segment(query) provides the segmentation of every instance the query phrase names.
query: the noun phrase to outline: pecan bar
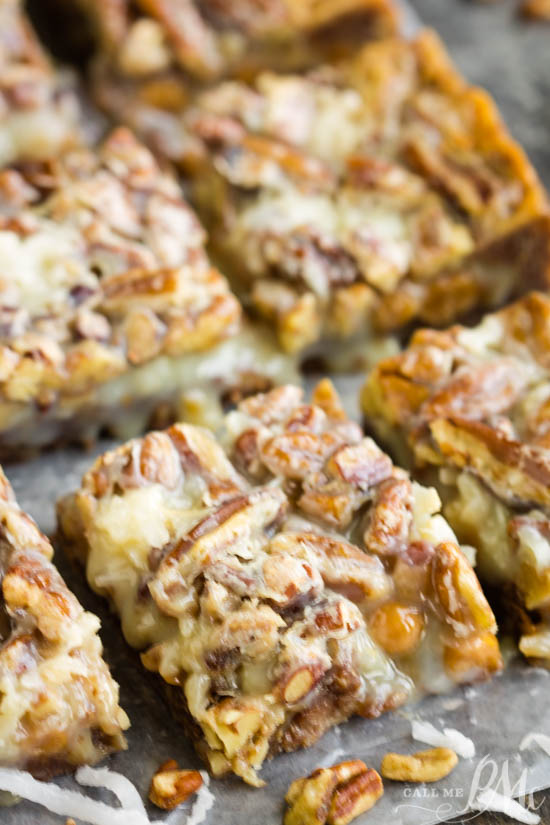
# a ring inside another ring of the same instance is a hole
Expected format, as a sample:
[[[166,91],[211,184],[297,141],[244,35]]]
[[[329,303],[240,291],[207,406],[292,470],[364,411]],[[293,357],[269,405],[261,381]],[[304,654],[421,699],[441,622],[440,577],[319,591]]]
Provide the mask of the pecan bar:
[[[362,408],[375,429],[402,462],[435,481],[445,503],[445,514],[460,539],[477,547],[480,576],[507,598],[513,617],[519,619],[520,648],[527,657],[550,659],[550,299],[543,294],[533,293],[497,313],[486,316],[478,326],[471,329],[455,326],[446,331],[421,330],[414,334],[409,347],[400,355],[381,362],[369,377],[362,393]]]
[[[466,556],[441,514],[437,492],[413,483],[344,412],[329,380],[321,381],[308,405],[299,387],[288,385],[245,399],[225,419],[219,439],[206,430],[183,423],[132,441],[100,457],[83,479],[81,489],[58,502],[59,533],[66,550],[85,564],[89,584],[115,605],[127,642],[142,651],[142,663],[168,683],[172,702],[215,776],[231,770],[253,785],[261,783],[257,773],[266,757],[312,744],[330,727],[356,714],[372,718],[401,704],[412,696],[487,677],[501,668],[495,620]]]
[[[102,646],[98,635],[99,621],[93,614],[85,612],[52,563],[53,548],[30,517],[19,508],[9,483],[0,467],[0,765],[24,768],[43,778],[85,763],[94,763],[113,751],[126,747],[122,732],[129,724],[126,714],[118,705],[118,689],[102,656]]]
[[[321,341],[333,341],[400,330],[417,320],[440,325],[479,307],[499,304],[516,291],[548,282],[550,271],[550,231],[547,201],[535,173],[519,146],[509,137],[490,98],[483,90],[469,87],[452,66],[435,33],[426,31],[413,41],[394,39],[371,43],[351,59],[333,67],[318,67],[307,75],[262,74],[252,87],[231,80],[203,93],[186,117],[189,130],[202,142],[205,153],[196,173],[195,197],[210,232],[215,255],[245,303],[276,326],[281,344],[288,351],[300,351]]]
[[[96,152],[81,147],[65,153],[62,159],[0,171],[0,453],[9,454],[61,440],[92,438],[103,425],[132,435],[144,429],[147,418],[160,403],[174,401],[185,389],[211,391],[214,395],[257,378],[259,363],[263,374],[272,376],[289,364],[270,344],[269,334],[247,330],[238,335],[241,307],[219,272],[210,263],[204,249],[204,232],[182,195],[176,180],[161,170],[150,153],[125,128],[115,131]]]
[[[54,156],[65,147],[78,140],[78,105],[73,82],[71,77],[55,71],[41,47],[22,9],[22,0],[3,0],[0,4],[0,167],[15,161],[24,162]]]
[[[397,29],[398,13],[392,0],[264,0],[184,0],[174,3],[157,0],[46,0],[52,14],[81,9],[82,21],[73,22],[73,30],[91,29],[92,49],[95,54],[92,88],[98,101],[109,113],[143,134],[174,159],[182,159],[193,153],[192,141],[181,127],[180,114],[193,90],[223,76],[253,77],[261,69],[300,70],[326,59],[337,59],[370,38],[391,34]]]

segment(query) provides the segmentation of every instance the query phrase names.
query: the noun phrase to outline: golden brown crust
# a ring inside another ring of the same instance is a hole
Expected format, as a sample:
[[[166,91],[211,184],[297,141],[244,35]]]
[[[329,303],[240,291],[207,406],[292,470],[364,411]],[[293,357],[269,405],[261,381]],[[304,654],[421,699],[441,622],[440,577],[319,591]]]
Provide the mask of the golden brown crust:
[[[110,752],[125,747],[122,731],[128,726],[127,717],[118,705],[118,688],[101,656],[101,645],[97,632],[99,620],[84,611],[51,562],[53,548],[31,519],[19,509],[7,480],[0,468],[3,495],[0,504],[0,696],[1,737],[0,763],[29,770],[41,777],[72,769],[77,765],[97,761]]]
[[[301,389],[289,385],[245,399],[225,420],[221,446],[208,432],[182,424],[125,444],[99,458],[83,479],[81,489],[58,504],[62,540],[86,563],[90,584],[110,596],[121,616],[126,639],[141,649],[144,664],[180,692],[202,754],[216,775],[231,770],[253,784],[259,783],[255,772],[268,755],[309,745],[333,725],[355,714],[373,717],[405,701],[412,687],[406,674],[414,675],[416,690],[431,690],[430,677],[417,669],[417,656],[429,645],[432,664],[445,682],[444,649],[468,640],[476,657],[467,668],[453,668],[460,681],[486,677],[500,667],[491,638],[495,631],[494,619],[474,574],[438,511],[439,503],[435,493],[413,484],[346,415],[332,386],[325,380],[316,389],[313,403],[305,403]],[[379,676],[370,675],[373,660]]]

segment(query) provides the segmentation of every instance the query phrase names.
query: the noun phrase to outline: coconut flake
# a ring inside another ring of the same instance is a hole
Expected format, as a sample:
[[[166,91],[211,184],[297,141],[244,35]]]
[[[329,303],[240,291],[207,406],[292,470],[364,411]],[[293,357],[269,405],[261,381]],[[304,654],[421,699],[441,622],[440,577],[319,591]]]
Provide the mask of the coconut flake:
[[[0,768],[0,791],[4,790],[31,802],[41,805],[51,812],[66,817],[74,818],[91,825],[154,825],[163,825],[162,821],[149,819],[139,793],[130,780],[118,773],[107,768],[80,767],[75,777],[79,783],[91,787],[108,789],[117,797],[122,807],[113,807],[108,804],[88,797],[78,791],[62,788],[52,782],[42,782],[37,780],[28,772],[7,768]],[[201,825],[215,801],[215,797],[209,789],[210,779],[206,771],[200,771],[203,783],[197,795],[188,817],[181,825]]]
[[[113,771],[106,767],[98,768],[94,768],[87,766],[83,766],[78,769],[75,776],[77,782],[88,787],[105,788],[113,793],[119,801],[122,808],[131,811],[136,811],[144,817],[147,817],[146,811],[143,802],[139,793],[133,784],[128,778],[117,772]]]
[[[12,769],[0,769],[0,789],[9,791],[27,800],[41,805],[53,813],[78,819],[91,825],[128,825],[128,811],[121,808],[113,808],[105,803],[89,798],[77,791],[62,788],[51,782],[41,782],[37,780],[28,772]],[[158,825],[150,822],[147,816],[133,809],[132,814],[132,825]]]
[[[524,736],[519,745],[519,750],[522,751],[529,748],[534,744],[537,745],[550,756],[550,736],[541,733],[531,732]]]
[[[478,794],[471,806],[473,810],[484,811],[493,811],[503,813],[514,819],[527,825],[537,825],[541,821],[539,815],[527,809],[518,802],[512,798],[499,793],[492,789],[488,789]]]
[[[421,720],[413,720],[411,724],[411,731],[413,739],[437,747],[445,747],[453,749],[458,755],[464,758],[472,758],[475,754],[475,746],[472,740],[465,736],[458,730],[444,727],[443,732],[437,730],[434,725],[429,722]]]
[[[203,783],[198,792],[197,796],[185,825],[200,825],[204,820],[208,812],[214,806],[215,798],[209,788],[210,778],[206,771],[200,771]]]

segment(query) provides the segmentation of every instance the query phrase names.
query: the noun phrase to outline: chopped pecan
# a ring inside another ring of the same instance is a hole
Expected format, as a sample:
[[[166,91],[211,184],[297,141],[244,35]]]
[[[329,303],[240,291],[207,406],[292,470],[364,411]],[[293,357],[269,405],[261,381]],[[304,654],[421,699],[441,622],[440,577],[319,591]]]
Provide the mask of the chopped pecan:
[[[447,643],[444,647],[444,663],[447,673],[458,683],[464,683],[484,678],[501,670],[503,666],[503,662],[496,636],[490,631],[483,631],[464,638],[457,639],[454,643]]]
[[[412,522],[412,487],[410,481],[405,478],[391,478],[382,482],[377,488],[372,505],[368,513],[366,526],[363,537],[367,549],[383,557],[397,554],[406,547]]]
[[[380,450],[373,440],[369,438],[365,438],[357,444],[343,446],[334,452],[327,463],[327,471],[342,478],[347,483],[362,490],[366,490],[378,484],[391,474],[393,466],[390,458]]]
[[[345,411],[340,398],[332,382],[327,378],[323,378],[315,387],[312,394],[312,404],[318,406],[325,412],[329,419],[336,421],[346,421],[348,417]]]
[[[286,420],[295,408],[303,402],[303,389],[297,386],[288,384],[274,389],[267,393],[260,393],[244,400],[239,405],[239,409],[268,427]]]
[[[314,533],[295,533],[287,532],[276,535],[271,543],[272,552],[281,552],[307,559],[311,556],[315,561],[326,584],[351,600],[359,603],[366,599],[377,599],[388,595],[392,587],[392,582],[379,559],[368,555],[355,546],[341,539]]]
[[[160,565],[153,579],[149,584],[149,589],[158,606],[169,615],[177,616],[185,613],[189,606],[190,586],[195,578],[223,556],[228,546],[232,546],[233,554],[238,555],[239,546],[244,556],[248,555],[247,547],[251,541],[267,540],[266,531],[282,518],[287,508],[287,500],[282,491],[272,488],[264,488],[253,492],[248,496],[242,495],[229,500],[200,522],[164,554]]]
[[[286,704],[293,705],[304,699],[313,689],[324,675],[326,669],[321,662],[301,666],[286,676],[282,684],[279,683],[278,688],[280,691],[283,699]]]
[[[181,467],[179,457],[174,446],[173,442],[167,434],[162,432],[152,432],[145,436],[141,444],[139,463],[141,475],[149,481],[161,484],[169,489],[174,489],[181,477]]]
[[[273,602],[277,609],[282,611],[296,605],[302,605],[323,590],[323,581],[316,567],[303,560],[272,552],[263,564],[262,572],[266,590],[266,596]]]
[[[280,475],[293,479],[303,479],[309,474],[321,469],[328,455],[336,449],[341,442],[337,434],[326,432],[319,435],[307,430],[285,432],[270,439],[263,444],[260,451],[262,460],[274,475]]]
[[[434,587],[447,620],[451,623],[458,635],[467,636],[472,629],[485,630],[493,633],[496,629],[495,617],[481,589],[478,579],[468,561],[458,546],[450,542],[438,545],[433,561],[433,573]]]
[[[518,501],[535,502],[550,506],[550,465],[546,448],[509,438],[506,432],[481,422],[458,418],[434,420],[430,427],[432,437],[439,450],[448,462],[459,467],[466,467],[482,478],[500,498],[513,505]]]
[[[179,770],[176,760],[168,760],[160,766],[152,779],[149,794],[150,801],[159,808],[166,810],[172,810],[182,803],[199,790],[203,783],[200,773],[195,770]]]
[[[288,353],[295,353],[300,351],[320,337],[322,317],[318,303],[313,293],[307,292],[300,296],[291,308],[283,312],[277,320],[277,330],[280,343],[283,349]]]
[[[394,753],[388,753],[383,757],[381,765],[381,774],[385,778],[397,781],[414,782],[435,782],[449,775],[458,763],[458,756],[454,751],[448,748],[434,748],[409,755]]]
[[[248,658],[252,661],[261,661],[269,657],[279,641],[279,629],[284,626],[284,620],[267,605],[261,605],[256,608],[243,606],[226,617],[221,626],[212,633],[209,642],[212,650],[238,651],[242,659]]]
[[[478,420],[504,412],[520,397],[530,379],[529,369],[519,369],[517,360],[509,358],[500,359],[477,365],[466,365],[457,369],[441,390],[435,392],[423,406],[421,413],[424,420],[430,421],[438,418],[453,417]]]

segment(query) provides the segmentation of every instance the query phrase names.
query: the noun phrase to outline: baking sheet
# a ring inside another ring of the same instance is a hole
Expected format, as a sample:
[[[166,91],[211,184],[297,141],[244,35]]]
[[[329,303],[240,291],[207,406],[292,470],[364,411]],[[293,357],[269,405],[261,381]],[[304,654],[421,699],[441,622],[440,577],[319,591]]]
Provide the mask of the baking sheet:
[[[476,746],[476,757],[461,762],[448,778],[428,787],[385,782],[385,795],[369,813],[357,820],[358,825],[429,825],[466,812],[475,794],[490,785],[506,793],[535,791],[550,784],[550,756],[537,747],[519,753],[519,744],[527,732],[550,733],[549,673],[514,660],[506,672],[488,684],[460,689],[449,695],[434,697],[375,720],[355,719],[328,733],[315,747],[293,754],[283,755],[268,763],[261,774],[268,784],[262,789],[252,789],[235,778],[210,781],[214,802],[203,825],[281,825],[284,795],[291,780],[311,772],[314,768],[351,758],[360,758],[377,770],[386,751],[411,752],[423,748],[411,739],[411,719],[430,720],[437,728],[452,727],[472,738]],[[88,590],[82,578],[57,552],[56,563],[83,604],[101,616],[105,655],[121,687],[121,702],[133,724],[128,733],[128,751],[112,756],[106,764],[130,778],[145,798],[152,774],[163,761],[174,758],[184,767],[202,767],[184,734],[173,722],[154,681],[140,666],[138,656],[123,643],[116,617],[108,614],[103,601]],[[57,496],[78,486],[81,476],[96,455],[115,444],[106,440],[89,453],[71,450],[47,454],[29,463],[6,468],[21,506],[32,514],[44,531],[51,534],[55,527],[54,504]],[[8,825],[56,825],[65,820],[23,801],[13,808],[0,809],[0,821]],[[336,380],[350,414],[358,417],[357,396],[362,377],[342,377]],[[163,819],[170,825],[185,825],[192,804],[192,800],[167,816],[150,806],[150,819]],[[83,789],[69,776],[58,781],[63,787]],[[96,791],[89,794],[112,804],[114,798]]]

